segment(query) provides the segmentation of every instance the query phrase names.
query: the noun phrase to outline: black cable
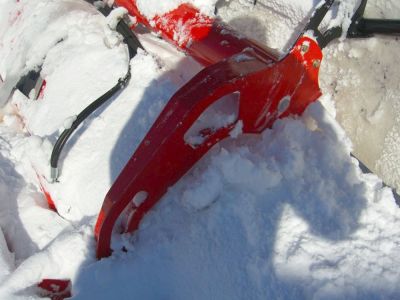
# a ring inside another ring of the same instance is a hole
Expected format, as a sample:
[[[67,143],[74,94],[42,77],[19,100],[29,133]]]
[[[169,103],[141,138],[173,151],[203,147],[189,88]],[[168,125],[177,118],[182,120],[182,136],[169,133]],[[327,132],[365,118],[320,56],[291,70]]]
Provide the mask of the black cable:
[[[117,92],[125,87],[128,83],[131,77],[130,63],[128,61],[128,70],[125,76],[119,79],[117,84],[108,91],[94,101],[81,112],[73,122],[70,128],[64,130],[56,142],[53,148],[50,161],[51,169],[51,178],[53,182],[57,180],[59,174],[58,165],[59,158],[62,151],[69,138],[82,122],[92,113],[114,96]],[[122,18],[118,23],[116,29],[123,37],[123,41],[128,45],[129,61],[137,54],[138,48],[144,48],[128,26]],[[103,14],[108,14],[112,9],[104,9]]]

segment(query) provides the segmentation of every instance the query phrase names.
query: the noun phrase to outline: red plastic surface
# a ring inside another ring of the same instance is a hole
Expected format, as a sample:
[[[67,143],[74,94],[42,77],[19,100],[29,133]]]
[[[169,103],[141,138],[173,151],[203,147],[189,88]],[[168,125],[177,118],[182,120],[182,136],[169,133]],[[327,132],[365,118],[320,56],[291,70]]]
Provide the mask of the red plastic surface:
[[[174,10],[161,16],[156,16],[152,20],[148,20],[140,13],[135,0],[116,0],[115,5],[125,7],[132,16],[135,16],[139,23],[143,24],[155,32],[160,34],[164,39],[169,41],[205,66],[218,62],[233,55],[241,52],[247,48],[252,48],[258,55],[278,60],[273,50],[261,44],[238,33],[227,25],[217,19],[213,19],[205,15],[200,13],[198,9],[188,4],[182,4]]]
[[[39,90],[38,97],[38,99],[42,99],[44,96],[44,94],[47,82],[45,81],[47,80],[43,80],[42,84]]]
[[[207,66],[185,85],[172,97],[107,194],[104,201],[95,229],[98,259],[111,255],[111,237],[114,226],[120,215],[126,216],[124,231],[131,232],[137,229],[142,218],[160,199],[171,185],[176,183],[210,148],[223,139],[229,137],[230,131],[241,122],[243,133],[259,133],[272,125],[275,120],[289,115],[302,113],[307,106],[321,95],[318,83],[318,74],[322,53],[316,42],[308,37],[300,38],[287,56],[279,62],[268,48],[260,46],[251,40],[243,38],[218,20],[213,20],[203,15],[190,5],[184,4],[177,9],[163,16],[158,16],[151,20],[147,20],[140,14],[134,1],[116,0],[116,4],[123,6],[142,23],[148,26],[153,25],[152,29],[161,33],[167,39]],[[185,134],[193,124],[208,107],[221,98],[236,92],[240,93],[239,115],[236,121],[222,128],[206,130],[204,140],[201,144],[193,146],[187,143],[184,138]],[[175,32],[182,29],[186,23],[189,27],[187,39],[175,39]],[[138,205],[132,201],[139,192],[147,192],[147,198]]]
[[[54,279],[44,279],[37,285],[40,289],[40,295],[43,297],[49,298],[52,300],[61,300],[72,297],[71,290],[71,284],[70,280]]]
[[[44,183],[44,179],[45,180],[42,175],[39,174],[33,166],[33,170],[34,169],[39,182],[39,186],[45,197],[48,205],[49,209],[57,213],[57,209],[55,204],[52,198],[50,193],[46,190]]]

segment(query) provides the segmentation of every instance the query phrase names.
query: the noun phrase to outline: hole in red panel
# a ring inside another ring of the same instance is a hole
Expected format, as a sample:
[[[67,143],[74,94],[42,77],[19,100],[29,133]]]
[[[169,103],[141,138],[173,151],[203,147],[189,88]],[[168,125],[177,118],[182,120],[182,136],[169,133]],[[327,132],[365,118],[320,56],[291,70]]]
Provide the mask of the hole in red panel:
[[[282,115],[288,109],[290,105],[291,97],[290,95],[286,95],[279,101],[277,109],[278,111],[278,115]]]
[[[137,207],[138,207],[147,199],[148,195],[149,194],[145,191],[141,191],[137,193],[132,199],[133,204]]]
[[[184,139],[186,143],[194,147],[202,144],[205,140],[219,129],[226,127],[236,122],[238,118],[240,97],[240,92],[235,92],[220,98],[204,111],[184,135]]]
[[[123,233],[126,232],[130,220],[134,214],[137,208],[143,204],[149,196],[148,192],[146,191],[140,191],[135,194],[135,195],[124,210],[123,212],[118,219],[115,226],[117,232]]]

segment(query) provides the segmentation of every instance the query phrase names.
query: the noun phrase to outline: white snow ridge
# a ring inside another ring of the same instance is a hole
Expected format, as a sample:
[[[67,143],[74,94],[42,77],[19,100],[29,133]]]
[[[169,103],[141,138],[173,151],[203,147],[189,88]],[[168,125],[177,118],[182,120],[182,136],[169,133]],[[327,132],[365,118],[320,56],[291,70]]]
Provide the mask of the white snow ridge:
[[[77,116],[85,107],[116,84],[126,73],[128,66],[126,45],[109,25],[113,20],[104,18],[91,4],[81,0],[0,0],[0,76],[0,104],[7,103],[0,111],[0,299],[39,299],[36,285],[44,278],[71,279],[73,299],[366,299],[400,299],[400,211],[391,192],[376,175],[362,173],[351,152],[358,153],[395,186],[399,187],[400,169],[398,163],[399,122],[400,98],[399,41],[394,38],[375,37],[370,40],[333,42],[325,50],[320,73],[323,96],[300,116],[282,119],[259,135],[243,135],[241,122],[231,132],[231,137],[218,144],[166,193],[157,205],[147,214],[134,234],[113,234],[112,257],[96,260],[94,226],[105,195],[171,96],[202,67],[155,35],[142,30],[138,36],[147,52],[141,50],[130,62],[132,76],[128,86],[84,121],[67,144],[60,158],[60,182],[50,183],[50,157],[53,145],[63,130],[71,127]],[[287,51],[319,1],[259,0],[254,7],[252,0],[163,0],[137,0],[138,5],[147,17],[163,14],[188,1],[212,17],[216,10],[218,16],[241,32],[271,47]],[[47,83],[43,97],[37,100],[29,99],[13,87],[28,70],[38,69]],[[370,0],[366,11],[373,17],[400,18],[400,7],[396,0]],[[215,109],[203,122],[210,122],[217,127],[231,123],[236,117]],[[348,12],[357,1],[343,0],[343,5],[330,23],[348,24]],[[49,210],[38,180],[38,174],[55,201],[59,214]],[[199,136],[188,136],[188,143],[198,144]],[[139,205],[147,195],[143,192],[134,201]],[[365,142],[369,129],[374,137]]]

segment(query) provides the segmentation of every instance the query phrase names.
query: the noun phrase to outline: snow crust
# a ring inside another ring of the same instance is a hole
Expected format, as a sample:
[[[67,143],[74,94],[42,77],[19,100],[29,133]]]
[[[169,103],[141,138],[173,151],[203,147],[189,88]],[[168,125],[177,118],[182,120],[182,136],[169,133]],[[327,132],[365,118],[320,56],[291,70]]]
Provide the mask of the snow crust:
[[[1,87],[3,97],[25,71],[43,64],[41,73],[47,83],[43,99],[34,101],[15,91],[1,112],[0,135],[0,299],[35,299],[37,295],[35,285],[44,278],[72,279],[73,299],[395,299],[400,297],[400,211],[390,190],[374,175],[361,173],[356,160],[349,155],[352,147],[349,136],[319,102],[311,105],[301,117],[293,117],[278,121],[273,128],[258,136],[242,136],[240,120],[231,133],[232,137],[214,148],[166,194],[157,206],[147,215],[134,235],[113,234],[113,256],[96,262],[93,228],[105,194],[172,94],[201,68],[192,60],[151,34],[140,34],[141,41],[148,52],[141,51],[131,60],[132,78],[128,86],[101,109],[87,119],[67,145],[60,160],[60,183],[49,184],[49,159],[53,145],[61,132],[83,108],[114,85],[127,71],[127,52],[119,37],[109,27],[110,20],[99,15],[87,4],[78,0],[43,1],[2,0],[0,4],[0,73],[6,84]],[[376,38],[368,41],[342,42],[325,50],[325,61],[321,71],[321,83],[325,93],[320,102],[333,106],[347,97],[379,102],[384,92],[398,98],[398,69],[390,66],[398,41],[387,40],[382,46]],[[255,9],[248,0],[217,3],[219,14],[233,25],[279,49],[286,49],[302,24],[315,5],[315,1],[259,0]],[[224,126],[234,120],[229,102],[205,115],[195,133],[207,126]],[[139,1],[148,16],[165,13],[182,1],[148,1]],[[380,57],[374,68],[390,74],[388,82],[369,76],[363,56],[375,61],[374,54]],[[59,210],[59,215],[49,210],[38,184],[37,174],[43,175],[42,183],[53,197]],[[360,86],[363,81],[368,88],[374,84],[386,86],[379,93],[363,92]],[[372,123],[388,115],[374,104],[374,113],[369,115]],[[400,9],[396,3],[376,1],[377,8]],[[204,6],[211,12],[216,1],[202,1]],[[331,83],[335,81],[339,92],[335,93]],[[398,138],[394,132],[391,139],[395,145]],[[143,201],[144,193],[136,201]]]
[[[173,10],[183,3],[190,3],[199,8],[201,12],[209,15],[213,15],[214,11],[215,5],[218,0],[170,0],[166,1],[150,0],[137,0],[136,2],[137,6],[143,15],[147,17],[150,20],[156,16],[160,16]]]

